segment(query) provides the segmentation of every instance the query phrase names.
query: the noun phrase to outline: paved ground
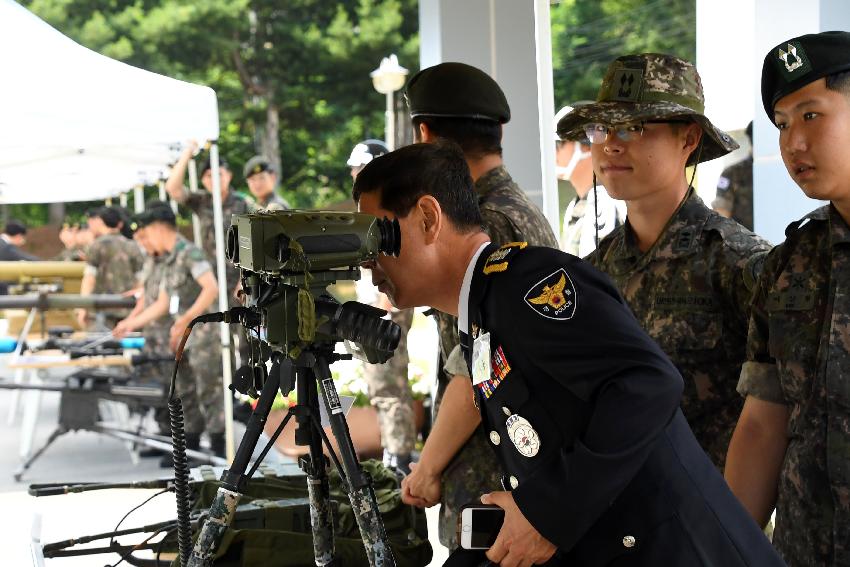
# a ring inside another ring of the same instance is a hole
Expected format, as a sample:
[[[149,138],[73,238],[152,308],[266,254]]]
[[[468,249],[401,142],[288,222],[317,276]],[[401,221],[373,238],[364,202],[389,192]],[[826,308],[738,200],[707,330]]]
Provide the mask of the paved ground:
[[[156,492],[152,490],[111,490],[61,496],[34,498],[26,493],[29,483],[83,481],[104,481],[115,482],[169,477],[169,469],[159,469],[156,459],[143,459],[137,464],[132,463],[123,442],[93,433],[82,432],[70,433],[58,439],[31,468],[20,483],[13,480],[13,472],[18,467],[21,430],[20,413],[13,425],[6,424],[13,395],[9,390],[0,390],[0,423],[4,426],[0,438],[0,507],[6,512],[0,515],[0,545],[3,555],[0,565],[14,567],[33,565],[29,552],[33,524],[38,524],[41,542],[52,542],[87,534],[110,531],[126,512]],[[139,525],[166,520],[175,517],[173,494],[163,494],[128,518],[128,525]],[[58,393],[42,393],[33,446],[38,447],[48,436],[55,426],[58,415]],[[113,564],[119,558],[115,554],[47,560],[45,566],[71,567]],[[435,553],[433,565],[441,565],[448,553],[436,540],[436,508],[428,511],[429,529]],[[415,350],[426,356],[435,349],[427,338],[422,341],[413,341]],[[0,378],[8,379],[11,374],[4,367],[0,356]],[[269,459],[286,459],[273,452]],[[24,398],[26,404],[34,404],[34,398]]]

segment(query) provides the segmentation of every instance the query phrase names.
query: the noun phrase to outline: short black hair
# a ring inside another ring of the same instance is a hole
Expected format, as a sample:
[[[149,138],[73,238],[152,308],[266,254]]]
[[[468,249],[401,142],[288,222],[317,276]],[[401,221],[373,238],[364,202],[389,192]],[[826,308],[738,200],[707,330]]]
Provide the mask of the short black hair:
[[[25,235],[27,233],[27,229],[26,225],[19,221],[15,220],[9,220],[6,224],[3,233],[9,236]]]
[[[430,195],[437,200],[446,216],[460,232],[472,232],[481,228],[482,220],[470,172],[462,152],[458,145],[450,142],[442,142],[431,144],[420,143],[410,145],[376,158],[366,165],[356,178],[352,192],[353,199],[358,202],[362,194],[380,191],[380,206],[401,218],[407,217],[421,196]]]
[[[120,223],[123,221],[123,216],[117,207],[105,206],[96,210],[92,213],[88,215],[89,218],[94,217],[100,218],[107,227],[111,229],[118,228]]]
[[[502,125],[495,121],[486,119],[455,117],[439,117],[420,115],[412,119],[415,130],[418,134],[420,124],[425,123],[436,136],[453,142],[459,145],[465,155],[478,159],[487,155],[495,154],[502,155]]]
[[[825,76],[826,88],[830,90],[836,91],[844,95],[845,97],[850,98],[850,71],[844,71]]]

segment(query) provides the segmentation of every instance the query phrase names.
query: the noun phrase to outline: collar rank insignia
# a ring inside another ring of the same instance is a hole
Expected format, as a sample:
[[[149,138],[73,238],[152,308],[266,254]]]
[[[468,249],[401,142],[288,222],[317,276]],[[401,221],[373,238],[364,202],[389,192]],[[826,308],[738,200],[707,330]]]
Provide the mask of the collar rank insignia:
[[[524,299],[527,305],[540,315],[547,318],[557,320],[570,320],[575,314],[577,296],[573,282],[564,269],[560,268],[531,287],[525,295]]]
[[[504,245],[489,255],[486,261],[482,272],[486,275],[507,270],[509,263],[509,257],[517,251],[527,247],[527,242],[512,242]]]

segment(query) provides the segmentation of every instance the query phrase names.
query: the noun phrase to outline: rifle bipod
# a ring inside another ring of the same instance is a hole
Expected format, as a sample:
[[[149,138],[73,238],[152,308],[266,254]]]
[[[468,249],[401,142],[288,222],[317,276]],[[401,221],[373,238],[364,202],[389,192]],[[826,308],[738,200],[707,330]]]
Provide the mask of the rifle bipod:
[[[377,503],[370,476],[364,471],[357,459],[341,403],[329,369],[329,364],[344,357],[333,353],[333,343],[306,346],[296,360],[280,357],[274,363],[263,385],[256,407],[252,413],[231,467],[225,473],[191,554],[187,567],[210,567],[223,536],[231,521],[243,488],[291,418],[295,416],[297,424],[295,435],[296,445],[309,447],[309,453],[298,461],[307,476],[311,523],[316,564],[321,567],[339,565],[335,555],[333,523],[327,468],[328,463],[322,449],[323,441],[338,471],[350,500],[369,562],[372,567],[394,567],[395,563]],[[265,448],[246,474],[247,469],[278,390],[287,396],[294,385],[297,390],[298,405],[291,408]],[[333,434],[339,446],[340,456],[336,455],[319,420],[319,391],[321,393]]]

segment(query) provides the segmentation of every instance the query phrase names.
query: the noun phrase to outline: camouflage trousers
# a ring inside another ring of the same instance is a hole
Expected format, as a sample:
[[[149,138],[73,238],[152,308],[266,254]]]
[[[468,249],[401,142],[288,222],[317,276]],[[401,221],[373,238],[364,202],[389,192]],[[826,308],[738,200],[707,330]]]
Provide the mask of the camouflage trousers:
[[[480,504],[480,496],[486,493],[503,490],[501,483],[501,467],[482,427],[480,425],[443,472],[441,479],[441,497],[438,530],[440,542],[451,551],[460,546],[457,537],[460,509],[471,502]]]
[[[156,321],[145,327],[143,331],[145,343],[141,353],[151,356],[174,356],[169,346],[169,332],[172,322],[169,320],[164,322]],[[134,369],[134,375],[140,380],[153,382],[164,387],[164,398],[167,398],[168,390],[173,369],[173,362],[162,362],[145,364]],[[162,435],[170,435],[170,419],[167,407],[160,407],[155,410],[154,417]],[[191,380],[191,372],[188,364],[184,361],[178,369],[178,383]]]
[[[181,366],[187,362],[190,375],[188,379],[183,380],[178,377],[177,392],[182,401],[186,433],[198,433],[205,431],[209,434],[219,434],[224,432],[224,393],[222,381],[221,343],[218,325],[196,325],[192,331],[186,350],[188,359],[182,362]]]
[[[391,320],[401,327],[401,339],[393,357],[385,364],[364,364],[364,377],[367,383],[371,405],[377,409],[382,445],[387,452],[398,455],[410,454],[414,448],[416,437],[415,420],[412,402],[412,394],[408,381],[408,370],[407,335],[411,325],[414,313],[412,308],[391,313]]]

